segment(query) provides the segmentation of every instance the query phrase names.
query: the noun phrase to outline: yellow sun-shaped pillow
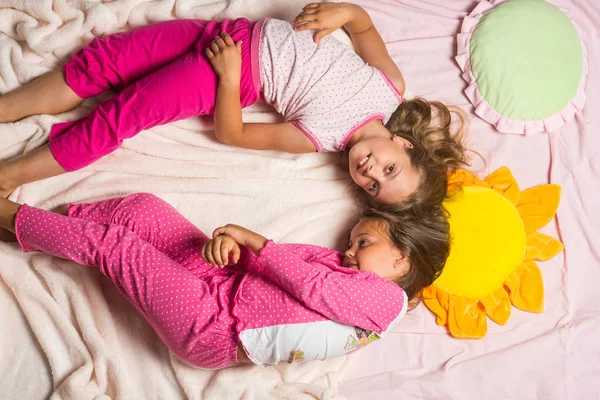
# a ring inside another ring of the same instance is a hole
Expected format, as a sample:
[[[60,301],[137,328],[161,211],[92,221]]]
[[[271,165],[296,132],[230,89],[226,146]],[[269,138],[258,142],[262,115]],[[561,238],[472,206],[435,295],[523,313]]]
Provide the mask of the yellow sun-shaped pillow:
[[[542,185],[521,191],[509,169],[503,166],[483,180],[464,170],[457,171],[449,178],[449,192],[454,194],[444,203],[449,213],[450,231],[452,238],[451,252],[442,273],[433,284],[423,291],[423,301],[437,316],[436,321],[438,325],[447,325],[451,334],[459,338],[482,338],[487,332],[486,315],[501,326],[510,318],[511,304],[522,310],[539,313],[543,310],[543,283],[540,270],[534,260],[545,261],[557,255],[563,248],[562,242],[536,231],[551,221],[556,213],[560,196],[560,187],[552,184]]]

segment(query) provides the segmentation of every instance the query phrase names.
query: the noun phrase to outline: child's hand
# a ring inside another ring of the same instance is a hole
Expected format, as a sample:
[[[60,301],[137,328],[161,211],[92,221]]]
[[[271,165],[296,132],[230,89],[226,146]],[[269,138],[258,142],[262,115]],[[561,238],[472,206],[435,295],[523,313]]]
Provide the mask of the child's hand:
[[[234,237],[227,235],[219,235],[205,243],[202,249],[202,256],[204,260],[211,264],[222,267],[230,263],[230,258],[232,264],[236,264],[239,260],[240,256],[240,248]]]
[[[243,227],[232,224],[228,224],[216,229],[213,233],[213,238],[217,238],[221,235],[226,235],[230,236],[240,245],[248,247],[258,254],[267,241],[267,239],[261,235]]]
[[[205,53],[219,79],[220,83],[227,83],[240,85],[241,67],[242,62],[241,58],[242,40],[234,44],[233,40],[227,33],[223,32],[220,36],[216,37],[209,47],[206,48]]]
[[[319,30],[313,37],[315,43],[327,35],[351,21],[354,17],[355,9],[357,6],[346,3],[312,3],[305,6],[300,14],[293,20],[294,31],[313,30]]]

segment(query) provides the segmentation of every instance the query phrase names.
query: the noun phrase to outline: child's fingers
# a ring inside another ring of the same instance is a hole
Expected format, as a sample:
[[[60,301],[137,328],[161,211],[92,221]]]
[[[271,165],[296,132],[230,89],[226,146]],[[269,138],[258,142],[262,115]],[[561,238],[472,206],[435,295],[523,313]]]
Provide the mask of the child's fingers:
[[[226,229],[225,225],[214,230],[212,237],[215,238],[218,236],[222,235],[227,234],[227,227]]]
[[[317,14],[312,14],[302,13],[296,17],[293,22],[294,27],[295,26],[301,24],[303,24],[316,21],[317,19]]]
[[[221,37],[223,38],[224,42],[227,46],[234,46],[234,42],[230,35],[225,32],[222,32]]]
[[[315,10],[305,10],[301,12],[294,18],[293,23],[295,24],[312,21],[317,20],[319,16],[318,9],[313,9]]]
[[[211,241],[208,241],[205,246],[204,257],[205,261],[209,263],[214,265],[216,264],[212,254],[212,248],[214,243],[211,239]]]
[[[235,44],[235,45],[237,49],[237,50],[241,52],[242,48],[243,41],[241,40],[236,43]]]
[[[328,30],[324,29],[316,33],[313,37],[314,42],[317,43],[324,37],[332,32],[332,30]]]
[[[310,10],[318,8],[322,4],[318,3],[310,3],[303,7],[303,10]]]
[[[215,55],[210,48],[206,48],[205,51],[205,53],[208,59],[212,61],[213,58],[214,60]]]
[[[235,264],[239,261],[241,253],[239,245],[235,244],[237,245],[233,246],[231,259],[232,257],[232,262]]]
[[[221,36],[217,36],[214,40],[214,43],[216,43],[220,51],[226,50],[227,46],[225,42],[222,38]]]
[[[212,51],[215,55],[219,53],[220,53],[220,49],[216,42],[214,41],[212,42],[210,47]]]
[[[301,25],[294,26],[294,30],[297,31],[311,30],[315,29],[319,29],[319,23],[317,22],[309,22]]]
[[[221,257],[221,253],[223,245],[222,235],[221,237],[214,238],[213,240],[214,244],[212,250],[212,256],[214,260],[217,265],[221,266],[223,265],[223,261]]]
[[[232,243],[229,241],[220,247],[220,253],[221,265],[225,265],[229,263],[229,254],[232,249]]]
[[[208,256],[211,264],[216,265],[216,266],[220,265],[219,260],[216,259],[215,254],[218,248],[218,247],[217,243],[213,241],[212,244],[211,248],[209,249]]]

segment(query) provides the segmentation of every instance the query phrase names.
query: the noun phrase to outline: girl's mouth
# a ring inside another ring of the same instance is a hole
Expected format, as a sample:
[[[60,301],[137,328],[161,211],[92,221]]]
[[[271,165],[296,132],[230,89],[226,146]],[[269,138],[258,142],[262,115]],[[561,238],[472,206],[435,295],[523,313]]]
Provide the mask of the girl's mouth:
[[[370,153],[359,160],[357,165],[357,169],[361,169],[369,160],[371,155]]]

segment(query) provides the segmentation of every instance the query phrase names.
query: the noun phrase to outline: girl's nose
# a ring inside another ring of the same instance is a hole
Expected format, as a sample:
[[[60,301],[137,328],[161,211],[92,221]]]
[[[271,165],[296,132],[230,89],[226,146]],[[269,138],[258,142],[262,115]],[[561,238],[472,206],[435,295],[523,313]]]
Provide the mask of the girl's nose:
[[[371,178],[373,178],[377,177],[377,169],[374,165],[370,165],[365,171],[365,175]]]
[[[344,253],[344,255],[348,258],[353,258],[354,256],[354,252],[352,248],[347,249]]]

